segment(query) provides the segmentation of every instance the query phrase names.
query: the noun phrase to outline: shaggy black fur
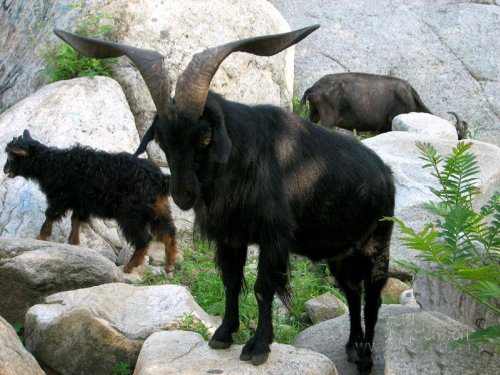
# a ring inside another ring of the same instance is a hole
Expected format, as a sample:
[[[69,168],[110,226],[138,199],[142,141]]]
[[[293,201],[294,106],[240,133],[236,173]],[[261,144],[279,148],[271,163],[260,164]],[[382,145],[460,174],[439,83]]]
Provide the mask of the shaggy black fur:
[[[271,305],[275,291],[287,303],[289,298],[287,281],[289,252],[300,254],[314,260],[325,259],[347,296],[351,319],[351,332],[346,348],[350,360],[357,360],[360,373],[368,373],[372,367],[371,346],[380,303],[380,292],[387,279],[392,222],[379,220],[384,217],[393,215],[395,190],[391,171],[376,154],[354,138],[328,131],[284,110],[270,106],[249,106],[229,101],[214,93],[209,93],[203,116],[197,121],[176,112],[171,120],[165,117],[158,117],[139,148],[143,150],[153,133],[166,154],[171,170],[171,193],[176,203],[183,209],[194,208],[197,221],[204,235],[217,243],[216,258],[226,290],[226,310],[223,321],[210,342],[212,348],[227,348],[232,342],[231,334],[239,327],[238,297],[242,284],[248,244],[255,243],[261,246],[255,292],[259,309],[259,320],[255,335],[243,348],[241,358],[257,365],[266,361],[273,336]],[[366,333],[361,329],[361,282],[365,282],[365,315]]]
[[[125,269],[128,273],[142,262],[153,233],[165,244],[167,260],[167,272],[172,272],[177,249],[175,242],[175,228],[168,204],[168,186],[169,176],[164,175],[158,167],[147,160],[138,158],[128,153],[108,153],[77,145],[68,149],[59,149],[46,146],[30,137],[29,132],[25,130],[23,136],[16,138],[7,145],[8,159],[4,167],[4,173],[11,177],[19,176],[36,181],[47,198],[46,220],[41,230],[39,238],[45,240],[51,233],[53,222],[59,220],[68,210],[72,210],[72,230],[69,241],[73,244],[79,244],[78,229],[80,222],[86,222],[92,217],[116,219],[125,237],[135,248],[135,253]]]

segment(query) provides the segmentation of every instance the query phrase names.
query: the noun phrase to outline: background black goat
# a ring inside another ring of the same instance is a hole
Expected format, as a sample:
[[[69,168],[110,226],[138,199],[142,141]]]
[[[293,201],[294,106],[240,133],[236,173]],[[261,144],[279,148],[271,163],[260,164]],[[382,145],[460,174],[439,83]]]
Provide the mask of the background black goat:
[[[174,103],[170,101],[170,85],[163,63],[163,56],[154,51],[142,50],[116,43],[85,38],[59,30],[55,33],[84,54],[100,58],[127,55],[139,69],[147,84],[158,111],[158,116],[137,151],[143,150],[148,140],[155,136],[166,155],[172,173],[170,189],[175,202],[183,209],[194,208],[202,233],[217,244],[216,257],[226,292],[226,308],[222,324],[211,338],[210,346],[215,349],[228,348],[233,341],[232,335],[239,327],[238,298],[242,284],[248,244],[255,243],[261,245],[255,289],[259,312],[258,325],[255,334],[243,348],[240,358],[258,365],[267,360],[273,336],[271,300],[276,292],[287,303],[289,296],[287,277],[290,251],[306,256],[313,260],[327,259],[330,269],[346,294],[351,319],[350,336],[346,349],[350,360],[357,360],[359,373],[369,373],[372,366],[371,345],[381,300],[380,293],[387,279],[392,223],[379,219],[393,215],[395,191],[391,172],[376,154],[355,139],[328,131],[279,108],[268,106],[249,106],[229,101],[209,91],[210,82],[221,63],[231,53],[237,51],[270,56],[298,42],[320,26],[314,26],[292,32],[237,41],[197,53],[177,81]],[[365,287],[365,334],[361,326],[361,281]]]
[[[337,74],[326,75],[305,91],[301,101],[301,105],[309,101],[310,112],[309,117],[311,122],[321,121],[321,125],[329,128],[338,127],[349,130],[370,131],[381,133],[391,131],[392,121],[394,117],[400,114],[412,112],[419,112],[432,113],[423,103],[415,89],[407,82],[397,78],[386,76],[361,73],[341,73]]]
[[[70,244],[79,245],[79,223],[86,222],[93,216],[101,218],[116,219],[127,241],[134,245],[135,252],[124,270],[128,272],[142,263],[147,252],[147,247],[152,238],[150,231],[165,244],[166,266],[167,275],[173,272],[177,251],[175,227],[170,211],[168,199],[168,179],[157,166],[147,160],[138,158],[128,153],[109,153],[102,151],[96,151],[86,147],[77,146],[67,149],[59,149],[46,146],[32,138],[26,129],[22,135],[8,143],[6,150],[8,156],[3,172],[10,177],[20,176],[36,181],[46,196],[48,207],[45,213],[46,219],[40,231],[38,239],[45,240],[51,235],[53,223],[61,218],[69,210],[73,211],[71,219],[72,226],[69,240]]]

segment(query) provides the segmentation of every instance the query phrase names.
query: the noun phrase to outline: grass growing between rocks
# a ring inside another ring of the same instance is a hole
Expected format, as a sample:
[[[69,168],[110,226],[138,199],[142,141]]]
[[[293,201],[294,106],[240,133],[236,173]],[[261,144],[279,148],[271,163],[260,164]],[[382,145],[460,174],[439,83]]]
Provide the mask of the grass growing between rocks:
[[[60,42],[51,47],[47,46],[43,54],[46,67],[43,71],[46,76],[48,81],[52,82],[80,77],[93,77],[97,75],[112,77],[111,66],[117,59],[113,58],[107,59],[97,59],[86,57],[82,55],[66,43]],[[99,13],[94,16],[90,16],[84,21],[76,26],[75,33],[84,37],[108,38],[113,31],[113,26],[106,22],[113,18],[105,13]]]
[[[214,263],[214,249],[205,241],[201,239],[195,239],[194,246],[187,244],[181,244],[184,248],[184,259],[179,262],[179,267],[173,280],[167,280],[166,275],[146,271],[142,285],[152,285],[172,283],[187,286],[196,301],[207,313],[223,317],[225,305],[225,296],[223,284]],[[305,301],[328,291],[344,301],[346,300],[339,290],[325,280],[328,276],[327,267],[321,264],[312,264],[309,260],[293,257],[291,261],[291,275],[290,282],[292,290],[292,305],[289,313],[277,298],[273,303],[273,317],[275,341],[279,343],[290,343],[299,332],[311,325],[304,306]],[[256,300],[253,289],[257,272],[257,257],[249,257],[245,269],[245,279],[248,286],[240,295],[240,330],[233,335],[236,344],[243,344],[252,337],[257,327],[258,313]],[[197,328],[186,322],[187,330],[199,332]]]

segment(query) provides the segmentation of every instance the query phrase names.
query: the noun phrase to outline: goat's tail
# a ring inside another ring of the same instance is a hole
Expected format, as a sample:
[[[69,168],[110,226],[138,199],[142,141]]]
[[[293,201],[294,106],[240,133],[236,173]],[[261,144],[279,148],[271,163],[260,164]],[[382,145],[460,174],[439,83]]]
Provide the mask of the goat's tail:
[[[149,127],[134,154],[134,156],[138,156],[145,152],[148,144],[153,140],[155,136],[156,126],[159,118],[158,115],[155,115],[152,125]]]
[[[308,99],[309,95],[312,91],[312,87],[310,88],[308,88],[304,93],[301,99],[299,104],[301,109],[305,104],[307,99]]]
[[[417,109],[420,113],[421,112],[432,114],[432,113],[425,105],[422,101],[415,89],[412,86],[411,89],[412,95],[414,100],[417,105]]]

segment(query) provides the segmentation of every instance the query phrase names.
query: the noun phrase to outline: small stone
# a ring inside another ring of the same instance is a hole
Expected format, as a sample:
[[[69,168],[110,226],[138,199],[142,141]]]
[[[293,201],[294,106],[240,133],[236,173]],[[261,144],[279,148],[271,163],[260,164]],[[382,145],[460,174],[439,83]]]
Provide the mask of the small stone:
[[[399,300],[399,298],[403,292],[411,288],[410,287],[410,286],[398,279],[389,277],[386,284],[382,290],[382,295],[386,297],[388,297],[395,300]]]
[[[452,123],[444,119],[434,115],[426,113],[419,113],[414,112],[406,114],[402,114],[395,117],[392,122],[392,131],[402,131],[431,136],[436,138],[440,138],[448,140],[458,140],[458,137],[456,129]]]
[[[312,322],[315,324],[319,322],[338,317],[339,316],[347,312],[348,308],[345,303],[340,300],[340,299],[329,292],[320,295],[305,302],[305,307],[308,314]]]
[[[409,289],[402,292],[399,299],[400,303],[401,304],[405,306],[418,306],[413,293],[413,289]]]

